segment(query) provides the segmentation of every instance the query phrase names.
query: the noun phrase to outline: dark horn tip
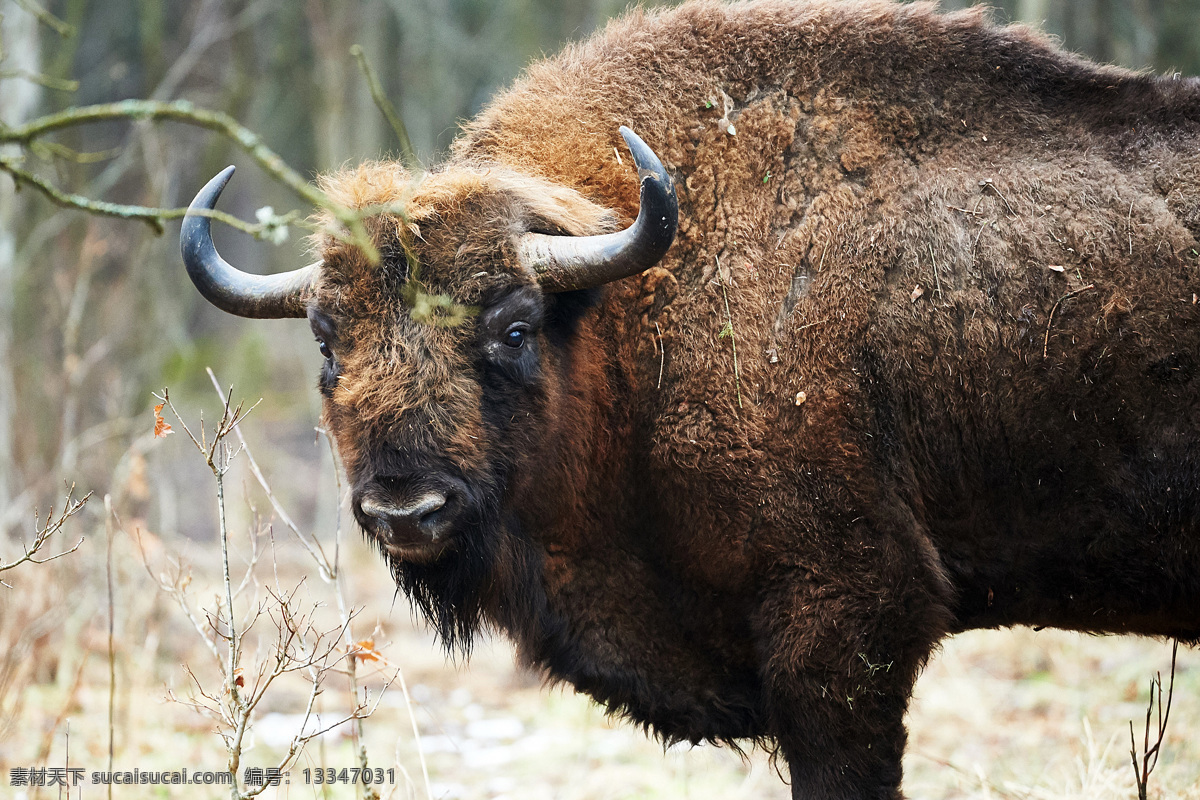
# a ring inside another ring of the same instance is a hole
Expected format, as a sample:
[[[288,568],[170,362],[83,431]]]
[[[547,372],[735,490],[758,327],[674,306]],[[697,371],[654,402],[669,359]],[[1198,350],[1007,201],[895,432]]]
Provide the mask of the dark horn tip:
[[[647,236],[643,253],[646,261],[656,263],[672,244],[678,227],[678,200],[673,180],[653,150],[631,129],[622,125],[619,130],[631,152],[641,181],[639,220],[645,220]]]
[[[211,228],[211,218],[206,215],[193,214],[193,210],[200,209],[211,211],[215,208],[217,201],[236,169],[235,165],[230,165],[207,182],[190,203],[181,228],[181,253],[186,264],[190,264],[205,255],[204,250],[213,246],[209,235]]]
[[[198,290],[207,300],[228,313],[251,318],[305,317],[306,301],[319,270],[319,264],[273,275],[256,275],[242,272],[225,261],[216,250],[211,234],[211,218],[195,211],[211,211],[235,170],[235,166],[229,166],[212,178],[197,194],[189,206],[180,230],[180,250],[189,276]]]
[[[549,292],[564,292],[595,287],[631,276],[659,263],[675,240],[679,219],[679,207],[674,182],[659,159],[646,143],[626,126],[620,126],[619,130],[631,153],[639,174],[640,193],[638,214],[632,225],[621,231],[590,236],[557,236],[531,232],[524,234],[519,245],[519,258],[524,266],[534,272],[542,289]]]
[[[661,162],[653,151],[639,136],[626,126],[619,126],[619,131],[629,148],[639,172],[646,171],[667,177]]]

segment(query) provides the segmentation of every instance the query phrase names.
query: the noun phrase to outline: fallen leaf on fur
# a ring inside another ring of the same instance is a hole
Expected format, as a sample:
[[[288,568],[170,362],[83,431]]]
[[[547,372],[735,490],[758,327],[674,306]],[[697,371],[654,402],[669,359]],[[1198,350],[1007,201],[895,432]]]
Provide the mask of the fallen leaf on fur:
[[[805,403],[807,398],[806,392],[801,391],[796,394],[794,402],[795,406],[799,406]]]
[[[914,303],[921,297],[922,297],[925,291],[923,287],[918,283],[914,288],[910,296],[910,302]]]
[[[154,415],[155,419],[154,426],[154,438],[164,438],[169,434],[173,433],[172,426],[165,421],[161,414],[161,412],[164,407],[165,403],[160,403],[154,407]]]
[[[1048,269],[1052,270],[1059,273],[1064,273],[1064,267],[1060,265],[1048,265]]]

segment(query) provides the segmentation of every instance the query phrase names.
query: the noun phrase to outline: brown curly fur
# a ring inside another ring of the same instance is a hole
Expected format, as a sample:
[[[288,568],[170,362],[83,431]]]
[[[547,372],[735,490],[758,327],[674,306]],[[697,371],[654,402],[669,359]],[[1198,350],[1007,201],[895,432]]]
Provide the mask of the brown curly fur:
[[[531,660],[668,739],[773,740],[788,763],[795,798],[898,798],[906,702],[916,675],[939,638],[965,628],[1026,624],[1195,638],[1200,635],[1200,305],[1200,202],[1200,96],[1195,81],[1157,78],[1094,65],[1063,52],[1026,27],[995,27],[978,10],[939,15],[930,4],[759,1],[729,6],[702,0],[665,13],[631,12],[594,38],[537,65],[466,127],[447,164],[415,181],[393,163],[369,164],[324,179],[333,198],[358,207],[402,201],[407,215],[379,214],[369,221],[382,264],[328,237],[314,314],[330,330],[335,358],[322,377],[326,416],[355,486],[415,465],[454,472],[479,491],[483,520],[435,563],[392,565],[447,638],[465,645],[477,624],[499,625]],[[514,238],[528,230],[581,236],[626,225],[637,212],[637,179],[616,131],[622,123],[641,134],[677,180],[681,209],[678,239],[660,265],[594,295],[543,296],[514,262]],[[545,312],[534,366],[501,376],[479,354],[485,314],[515,297]],[[401,295],[415,268],[424,289],[480,311],[465,324],[443,328],[413,320]],[[739,360],[720,332],[731,319]]]

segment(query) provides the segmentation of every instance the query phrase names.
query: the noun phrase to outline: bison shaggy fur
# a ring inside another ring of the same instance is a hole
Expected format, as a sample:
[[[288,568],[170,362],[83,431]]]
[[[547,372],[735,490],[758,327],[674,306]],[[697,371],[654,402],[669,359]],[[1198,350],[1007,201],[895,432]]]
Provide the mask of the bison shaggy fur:
[[[905,709],[917,674],[940,639],[963,629],[1025,625],[1196,639],[1200,634],[1200,202],[1200,88],[1194,80],[1136,74],[1069,55],[1026,26],[998,27],[977,10],[941,15],[930,4],[759,1],[730,5],[699,1],[660,14],[634,10],[593,38],[535,66],[468,124],[444,164],[418,177],[387,161],[326,175],[322,186],[337,202],[373,210],[366,223],[381,260],[332,235],[317,242],[324,264],[309,310],[314,330],[330,351],[320,379],[325,414],[354,489],[356,514],[387,556],[398,581],[453,648],[489,625],[513,638],[525,659],[669,741],[764,742],[785,758],[795,798],[900,798]],[[584,236],[624,228],[638,212],[638,179],[616,130],[622,123],[643,136],[675,179],[681,212],[676,243],[656,267],[599,289],[547,294],[516,261],[513,241],[522,232]],[[456,498],[455,523],[438,546],[399,546],[367,511],[429,484]],[[516,321],[524,326],[519,348],[503,343]]]

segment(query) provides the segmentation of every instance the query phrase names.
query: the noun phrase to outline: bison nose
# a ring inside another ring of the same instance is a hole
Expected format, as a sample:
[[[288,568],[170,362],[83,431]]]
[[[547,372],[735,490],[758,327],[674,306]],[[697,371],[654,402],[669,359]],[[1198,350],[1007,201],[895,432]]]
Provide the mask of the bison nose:
[[[386,528],[390,542],[400,546],[435,542],[449,529],[451,522],[450,504],[446,496],[438,492],[431,491],[404,505],[394,505],[374,499],[365,499],[360,506],[363,514]]]

